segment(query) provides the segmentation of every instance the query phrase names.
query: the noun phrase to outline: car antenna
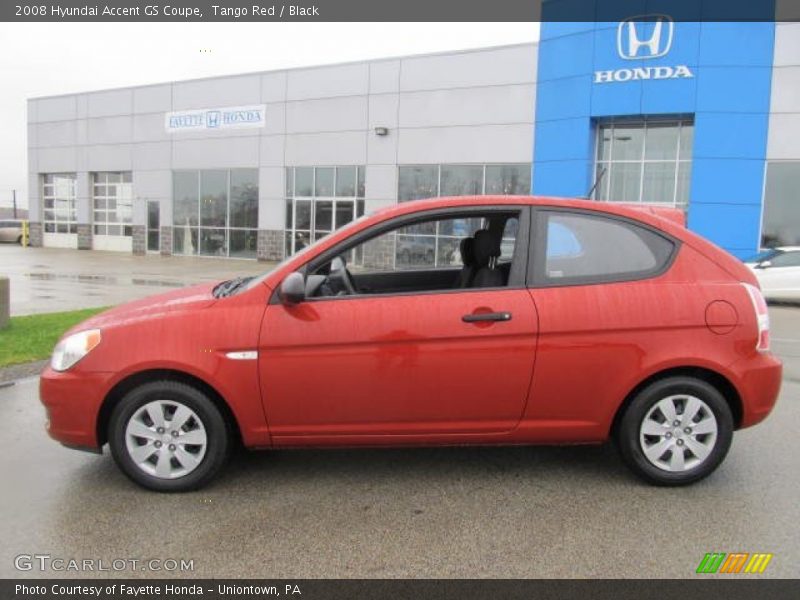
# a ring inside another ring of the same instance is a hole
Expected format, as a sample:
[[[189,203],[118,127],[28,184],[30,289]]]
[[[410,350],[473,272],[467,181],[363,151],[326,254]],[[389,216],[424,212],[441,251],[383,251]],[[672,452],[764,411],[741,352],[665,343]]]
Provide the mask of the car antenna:
[[[596,178],[594,183],[585,197],[587,199],[591,199],[592,195],[595,191],[598,186],[601,182],[605,174],[607,169],[606,167],[602,167]]]

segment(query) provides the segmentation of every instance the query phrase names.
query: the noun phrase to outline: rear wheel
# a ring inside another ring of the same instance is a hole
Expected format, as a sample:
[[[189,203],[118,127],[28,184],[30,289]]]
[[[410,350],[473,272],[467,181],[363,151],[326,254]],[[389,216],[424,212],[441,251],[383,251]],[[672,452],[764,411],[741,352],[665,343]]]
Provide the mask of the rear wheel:
[[[616,440],[621,454],[627,465],[639,476],[653,484],[670,486],[690,484],[709,475],[720,465],[729,450],[733,433],[733,419],[729,405],[718,390],[706,382],[695,378],[680,376],[667,378],[653,383],[637,394],[625,410],[616,433]]]
[[[109,442],[112,454],[119,467],[130,479],[149,489],[166,492],[181,492],[200,488],[213,478],[224,464],[229,452],[231,439],[226,422],[217,407],[205,394],[188,385],[172,381],[157,381],[145,384],[129,392],[113,410],[110,421]]]
[[[17,239],[16,243],[20,245],[22,245],[22,236],[20,235]]]

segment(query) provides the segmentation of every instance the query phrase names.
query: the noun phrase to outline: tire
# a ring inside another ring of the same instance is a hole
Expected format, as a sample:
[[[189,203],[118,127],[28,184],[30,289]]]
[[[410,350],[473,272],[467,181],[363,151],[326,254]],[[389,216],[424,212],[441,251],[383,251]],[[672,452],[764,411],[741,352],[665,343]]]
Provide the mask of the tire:
[[[225,463],[230,453],[232,435],[226,422],[216,405],[202,392],[186,384],[165,380],[146,383],[132,390],[115,406],[110,418],[108,436],[112,456],[125,475],[142,487],[161,492],[182,492],[199,489],[213,479]],[[176,418],[182,419],[182,425],[173,429],[172,424]],[[162,427],[155,421],[160,418]]]
[[[731,445],[734,425],[730,407],[720,392],[706,381],[686,376],[675,376],[654,382],[638,393],[625,409],[616,432],[616,442],[624,462],[639,477],[652,484],[664,486],[675,486],[691,484],[708,476],[722,463]],[[686,417],[687,408],[694,416]],[[671,425],[666,419],[672,417]]]
[[[16,242],[18,245],[22,245],[22,236],[19,236],[16,241]]]

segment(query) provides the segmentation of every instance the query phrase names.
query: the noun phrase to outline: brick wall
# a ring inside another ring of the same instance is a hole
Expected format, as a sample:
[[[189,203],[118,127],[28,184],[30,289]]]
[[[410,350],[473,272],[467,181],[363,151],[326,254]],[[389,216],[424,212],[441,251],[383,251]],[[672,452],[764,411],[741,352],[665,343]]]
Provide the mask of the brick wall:
[[[172,255],[173,251],[172,249],[173,239],[173,230],[172,226],[160,226],[160,255]]]
[[[32,247],[41,247],[43,244],[43,230],[41,222],[31,222],[29,225],[29,245]]]
[[[132,253],[135,255],[145,255],[147,250],[147,235],[146,226],[142,225],[132,225]]]
[[[257,259],[263,261],[279,261],[284,259],[284,240],[285,238],[283,230],[259,230],[257,242]]]

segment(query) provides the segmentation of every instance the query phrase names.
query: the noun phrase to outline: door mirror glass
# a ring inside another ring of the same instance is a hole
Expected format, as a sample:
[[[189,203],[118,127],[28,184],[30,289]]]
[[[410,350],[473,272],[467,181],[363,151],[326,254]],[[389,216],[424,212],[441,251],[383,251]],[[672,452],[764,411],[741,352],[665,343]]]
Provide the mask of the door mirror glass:
[[[286,277],[281,284],[279,292],[280,301],[285,305],[294,305],[299,303],[306,299],[305,281],[303,275],[299,272],[293,272]]]

